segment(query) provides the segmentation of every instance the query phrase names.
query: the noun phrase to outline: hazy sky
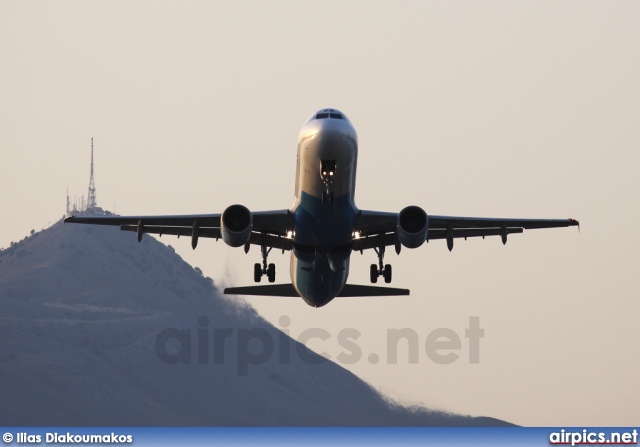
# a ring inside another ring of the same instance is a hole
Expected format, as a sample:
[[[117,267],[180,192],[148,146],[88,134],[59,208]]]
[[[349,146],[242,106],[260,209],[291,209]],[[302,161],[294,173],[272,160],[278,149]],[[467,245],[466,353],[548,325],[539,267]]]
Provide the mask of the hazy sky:
[[[241,203],[253,210],[282,209],[292,205],[297,133],[307,117],[320,107],[336,107],[347,114],[358,131],[360,146],[356,200],[360,208],[395,212],[412,203],[433,214],[497,217],[579,218],[582,229],[535,230],[511,236],[506,247],[497,239],[457,241],[451,254],[442,240],[386,257],[394,268],[394,286],[411,288],[411,297],[337,299],[322,309],[311,309],[300,299],[258,297],[250,300],[275,326],[287,315],[294,339],[307,328],[323,328],[332,339],[311,341],[309,346],[334,358],[343,350],[336,340],[341,329],[356,328],[363,359],[346,367],[395,399],[468,414],[493,416],[524,425],[637,425],[640,415],[639,291],[640,207],[640,2],[408,2],[342,1],[216,2],[0,1],[0,150],[2,155],[0,248],[58,220],[65,211],[66,187],[72,196],[87,195],[90,141],[94,136],[98,205],[121,214],[170,214],[222,212],[229,204]],[[206,239],[192,253],[188,239],[165,238],[184,258],[220,284],[249,285],[260,252],[254,246],[249,254]],[[448,327],[461,337],[460,358],[448,365],[433,363],[423,347],[431,331]],[[397,364],[388,364],[386,329],[412,329],[420,341],[417,363],[409,364],[406,347],[399,349]],[[465,331],[471,317],[478,317],[486,336],[480,341],[480,363],[471,365]],[[350,282],[366,284],[374,252],[352,257]],[[278,267],[278,282],[288,281],[288,256],[274,251],[270,258]],[[381,356],[378,365],[368,362],[371,353]]]

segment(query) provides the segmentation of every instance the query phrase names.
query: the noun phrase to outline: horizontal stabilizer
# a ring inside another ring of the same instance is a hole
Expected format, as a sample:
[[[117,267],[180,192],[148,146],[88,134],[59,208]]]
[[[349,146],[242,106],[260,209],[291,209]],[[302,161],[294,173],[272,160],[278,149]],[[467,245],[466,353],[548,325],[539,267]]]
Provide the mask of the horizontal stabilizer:
[[[275,284],[273,285],[247,286],[243,287],[233,287],[224,289],[224,294],[239,295],[249,295],[270,296],[299,297],[299,295],[293,286],[293,284]]]
[[[233,295],[273,296],[292,297],[300,297],[292,284],[275,284],[273,285],[266,285],[224,288],[224,294]],[[409,290],[405,289],[360,285],[346,284],[337,297],[394,296],[409,295]]]
[[[338,297],[381,296],[390,296],[409,295],[410,293],[409,289],[405,289],[373,286],[362,285],[346,284],[342,290],[338,295]]]

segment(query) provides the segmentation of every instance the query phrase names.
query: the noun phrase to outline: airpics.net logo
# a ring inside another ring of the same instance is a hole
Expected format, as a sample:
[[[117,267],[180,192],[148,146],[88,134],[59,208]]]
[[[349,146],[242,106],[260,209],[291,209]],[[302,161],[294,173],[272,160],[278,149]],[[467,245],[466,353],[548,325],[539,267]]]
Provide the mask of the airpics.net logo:
[[[165,328],[155,338],[155,353],[161,362],[172,365],[182,364],[221,365],[231,362],[236,363],[238,376],[247,376],[250,367],[274,361],[280,364],[289,364],[296,361],[295,357],[307,364],[321,364],[330,360],[345,365],[351,365],[364,360],[373,365],[383,362],[387,364],[409,363],[414,364],[423,359],[439,365],[449,365],[465,357],[470,364],[480,363],[480,341],[486,335],[477,316],[469,317],[467,327],[458,330],[444,327],[434,329],[422,336],[412,328],[386,328],[386,350],[384,356],[374,353],[364,354],[360,342],[363,333],[355,328],[343,328],[334,334],[323,328],[308,328],[295,335],[290,332],[291,318],[283,314],[279,319],[280,327],[269,330],[262,328],[227,328],[211,327],[208,316],[202,315],[197,318],[197,328]],[[310,345],[320,354],[311,351]],[[325,350],[333,350],[333,355]]]

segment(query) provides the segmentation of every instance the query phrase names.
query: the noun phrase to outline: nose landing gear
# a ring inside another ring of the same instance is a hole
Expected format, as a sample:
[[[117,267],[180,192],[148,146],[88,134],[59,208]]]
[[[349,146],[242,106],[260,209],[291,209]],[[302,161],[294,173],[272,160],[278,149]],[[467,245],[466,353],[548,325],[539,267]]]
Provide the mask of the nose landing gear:
[[[331,203],[332,204],[334,200],[334,195],[333,191],[325,190],[322,195],[322,202],[323,204],[327,203]]]
[[[334,200],[333,183],[335,177],[336,169],[336,164],[335,160],[321,160],[321,167],[320,171],[321,177],[323,181],[324,186],[324,190],[322,194],[322,203],[329,203],[333,204]]]

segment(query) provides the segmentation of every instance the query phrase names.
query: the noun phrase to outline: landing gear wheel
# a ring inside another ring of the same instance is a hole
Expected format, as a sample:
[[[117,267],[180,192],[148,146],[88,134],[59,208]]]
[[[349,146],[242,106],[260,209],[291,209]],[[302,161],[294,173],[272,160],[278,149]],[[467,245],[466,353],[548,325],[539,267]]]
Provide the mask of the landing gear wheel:
[[[390,283],[392,278],[392,270],[391,265],[388,264],[384,265],[383,262],[385,251],[385,246],[384,235],[380,234],[379,246],[373,248],[378,256],[378,265],[374,264],[371,264],[370,273],[370,278],[372,283],[376,283],[378,276],[383,276],[385,283]]]
[[[255,282],[259,282],[261,281],[262,273],[261,263],[256,263],[254,266],[254,280]]]
[[[271,263],[272,264],[269,264],[267,272],[268,280],[271,283],[275,282],[275,276],[276,272],[275,268],[275,264]]]
[[[370,271],[370,277],[371,283],[377,283],[378,278],[379,274],[378,268],[376,264],[371,264]]]
[[[269,282],[275,282],[275,264],[267,264],[267,259],[268,255],[272,248],[273,247],[267,247],[266,239],[267,237],[266,233],[262,233],[261,250],[262,260],[262,264],[258,263],[254,264],[254,278],[255,282],[260,282],[263,275],[267,275]]]
[[[385,282],[386,283],[391,283],[392,277],[392,268],[390,264],[387,264],[384,269],[384,274],[383,274]]]

